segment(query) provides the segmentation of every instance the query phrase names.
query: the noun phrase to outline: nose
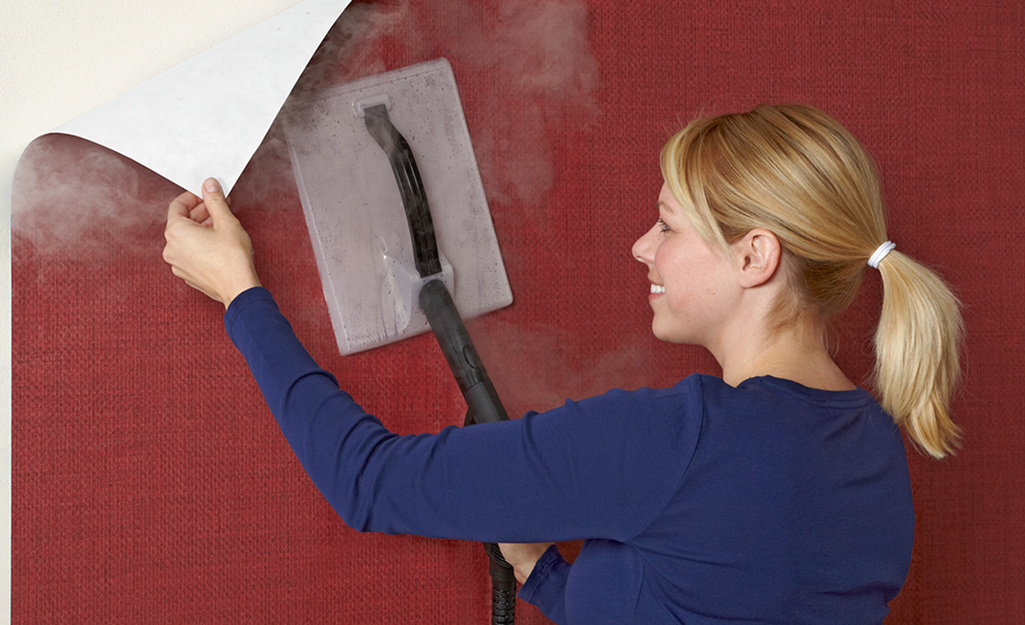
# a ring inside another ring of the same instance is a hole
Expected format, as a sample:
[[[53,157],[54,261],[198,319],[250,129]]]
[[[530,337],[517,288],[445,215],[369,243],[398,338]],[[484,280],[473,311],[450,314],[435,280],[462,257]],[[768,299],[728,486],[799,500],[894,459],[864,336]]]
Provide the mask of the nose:
[[[636,241],[631,248],[631,253],[634,259],[645,264],[653,263],[654,251],[657,247],[657,235],[658,225],[656,224]]]

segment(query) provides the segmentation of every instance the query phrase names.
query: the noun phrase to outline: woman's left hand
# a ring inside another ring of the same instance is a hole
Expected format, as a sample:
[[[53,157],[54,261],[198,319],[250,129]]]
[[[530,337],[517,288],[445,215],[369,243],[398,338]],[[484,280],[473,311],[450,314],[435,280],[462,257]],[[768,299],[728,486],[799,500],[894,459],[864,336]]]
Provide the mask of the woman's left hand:
[[[165,235],[166,243],[162,258],[171,266],[173,274],[183,279],[186,283],[227,306],[240,293],[254,286],[260,286],[253,261],[253,250],[250,238],[230,209],[218,181],[212,178],[204,182],[202,199],[187,191],[169,204]]]
[[[503,557],[513,568],[517,582],[524,583],[529,576],[538,560],[553,543],[499,543]]]

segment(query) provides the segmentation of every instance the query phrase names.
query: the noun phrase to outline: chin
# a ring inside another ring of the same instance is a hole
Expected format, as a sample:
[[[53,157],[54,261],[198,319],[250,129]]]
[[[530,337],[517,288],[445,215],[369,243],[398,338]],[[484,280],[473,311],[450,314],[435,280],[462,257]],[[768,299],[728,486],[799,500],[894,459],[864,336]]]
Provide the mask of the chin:
[[[670,319],[660,318],[657,315],[652,322],[651,329],[654,336],[661,341],[676,344],[703,346],[705,343],[701,335],[693,325],[681,323],[681,320],[677,318]]]
[[[665,342],[679,344],[688,344],[693,343],[685,335],[675,328],[665,328],[653,323],[652,328],[653,335],[659,340]]]

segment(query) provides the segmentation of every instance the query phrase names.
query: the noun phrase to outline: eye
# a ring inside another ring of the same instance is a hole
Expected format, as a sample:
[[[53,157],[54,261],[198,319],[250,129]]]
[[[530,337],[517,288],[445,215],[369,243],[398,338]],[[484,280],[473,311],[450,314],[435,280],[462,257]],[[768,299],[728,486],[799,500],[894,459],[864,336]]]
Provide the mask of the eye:
[[[662,218],[657,219],[657,225],[658,225],[661,232],[666,232],[670,231],[670,227],[666,224]]]

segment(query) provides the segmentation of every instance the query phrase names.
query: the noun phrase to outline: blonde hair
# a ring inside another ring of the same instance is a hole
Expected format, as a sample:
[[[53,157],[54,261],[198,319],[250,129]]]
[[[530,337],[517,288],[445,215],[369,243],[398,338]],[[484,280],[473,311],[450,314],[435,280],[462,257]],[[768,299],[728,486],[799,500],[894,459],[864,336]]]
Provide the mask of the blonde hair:
[[[773,231],[784,250],[784,269],[791,276],[792,299],[780,303],[789,319],[811,308],[823,320],[845,310],[858,292],[870,256],[887,238],[879,180],[872,158],[847,130],[826,114],[806,105],[761,105],[749,112],[695,119],[666,143],[661,154],[662,174],[669,188],[703,238],[725,247],[755,227]],[[875,339],[876,363],[873,379],[882,405],[921,450],[939,459],[954,451],[960,432],[950,417],[949,402],[960,374],[959,351],[963,333],[959,302],[938,275],[900,251],[892,251],[879,265],[884,290],[882,311]]]

